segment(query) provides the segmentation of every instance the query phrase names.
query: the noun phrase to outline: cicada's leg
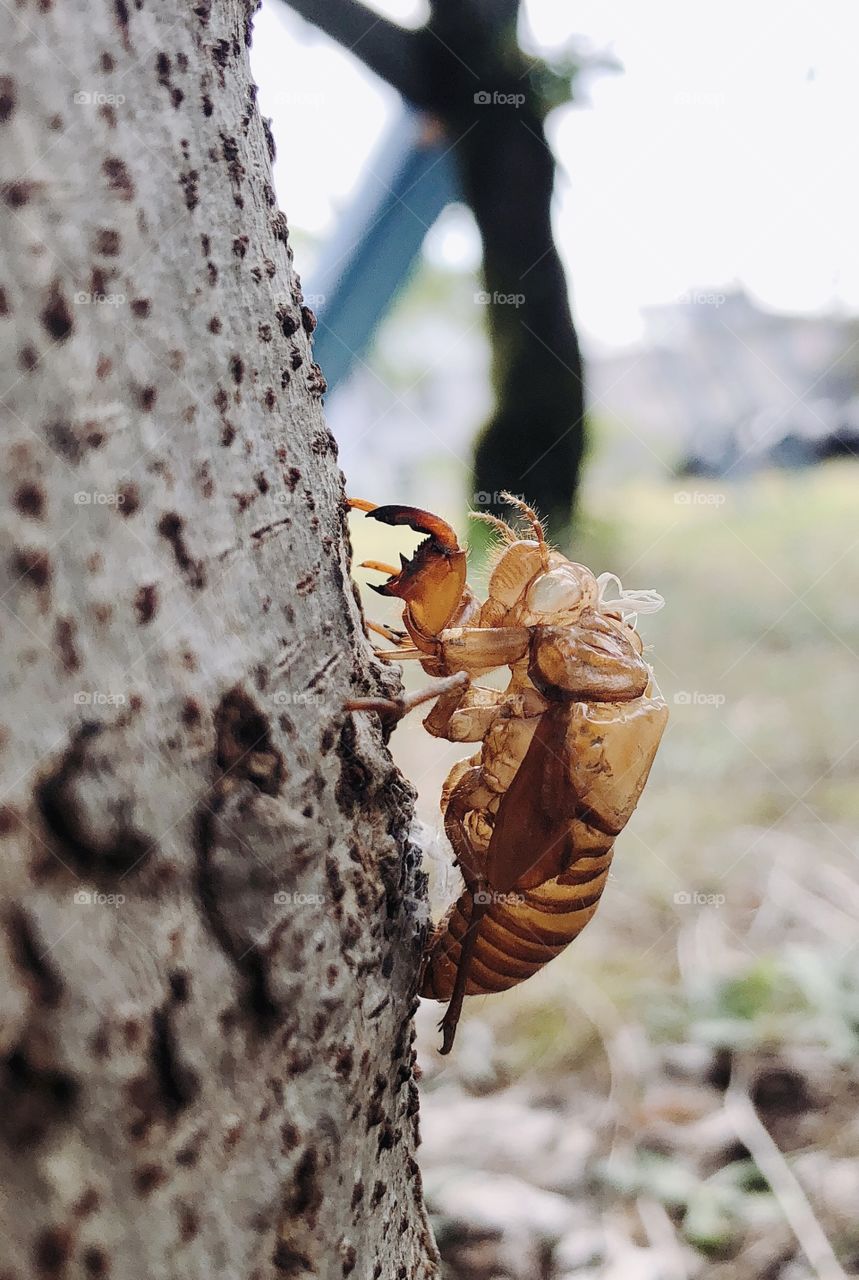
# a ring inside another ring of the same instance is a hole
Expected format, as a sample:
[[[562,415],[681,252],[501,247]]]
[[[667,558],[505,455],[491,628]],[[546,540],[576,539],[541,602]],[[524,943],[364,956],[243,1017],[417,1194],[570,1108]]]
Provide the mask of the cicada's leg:
[[[482,920],[489,910],[490,898],[485,881],[481,878],[466,886],[471,898],[471,907],[468,927],[461,941],[460,952],[452,994],[444,1015],[439,1024],[439,1029],[442,1033],[442,1045],[439,1052],[446,1056],[452,1049],[467,987],[472,960],[478,937]]]
[[[369,619],[365,619],[367,629],[383,637],[393,643],[399,645],[408,644],[408,639],[405,633],[399,630],[373,621]]]
[[[482,920],[489,910],[490,898],[485,872],[486,856],[484,851],[475,847],[465,827],[465,819],[476,803],[475,792],[480,790],[482,772],[476,768],[466,773],[452,791],[445,812],[445,829],[449,838],[465,883],[465,888],[470,898],[470,908],[467,928],[461,938],[455,940],[449,935],[448,955],[455,945],[459,950],[453,987],[447,1008],[439,1026],[443,1038],[440,1053],[447,1055],[452,1047],[466,992],[473,958],[479,935]]]
[[[365,698],[351,699],[345,703],[345,709],[352,711],[371,711],[398,720],[416,707],[452,692],[464,691],[470,682],[467,672],[459,672],[437,682],[434,686],[405,695],[400,699],[378,698]]]

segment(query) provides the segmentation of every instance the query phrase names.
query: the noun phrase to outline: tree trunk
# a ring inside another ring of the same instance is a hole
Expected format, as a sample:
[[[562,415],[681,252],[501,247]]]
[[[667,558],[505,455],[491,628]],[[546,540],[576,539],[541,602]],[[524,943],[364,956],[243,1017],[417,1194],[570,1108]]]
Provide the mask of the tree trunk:
[[[411,1012],[424,915],[423,884],[407,835],[413,796],[392,765],[373,718],[345,716],[343,699],[393,680],[374,663],[350,584],[342,486],[320,404],[324,383],[311,355],[312,316],[303,303],[270,179],[271,136],[256,111],[248,64],[250,9],[238,0],[55,0],[3,10],[0,80],[2,270],[0,296],[0,406],[4,419],[4,539],[0,591],[4,692],[2,740],[2,931],[0,1146],[4,1277],[58,1277],[430,1277],[437,1272],[417,1175]]]

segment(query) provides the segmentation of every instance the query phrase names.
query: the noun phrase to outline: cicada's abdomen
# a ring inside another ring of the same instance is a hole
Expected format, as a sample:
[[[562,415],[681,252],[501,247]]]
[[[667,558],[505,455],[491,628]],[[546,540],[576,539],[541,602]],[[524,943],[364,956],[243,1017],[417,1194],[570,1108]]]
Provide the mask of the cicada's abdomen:
[[[595,913],[607,879],[614,845],[610,843],[604,852],[579,858],[565,873],[531,890],[492,895],[488,913],[483,917],[471,963],[466,995],[497,993],[525,981],[556,956],[580,934]],[[447,1001],[451,997],[463,938],[471,917],[471,896],[465,891],[437,927],[430,944],[420,993],[424,997]]]

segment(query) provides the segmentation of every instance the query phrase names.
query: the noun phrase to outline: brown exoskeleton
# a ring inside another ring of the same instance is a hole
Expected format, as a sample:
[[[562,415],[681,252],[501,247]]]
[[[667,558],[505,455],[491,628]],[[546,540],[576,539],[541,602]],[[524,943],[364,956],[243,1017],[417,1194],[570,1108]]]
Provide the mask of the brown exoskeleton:
[[[504,540],[482,604],[466,585],[466,556],[450,526],[430,513],[409,507],[350,503],[385,524],[407,526],[429,535],[400,570],[371,561],[365,565],[391,574],[377,592],[402,599],[404,633],[368,624],[396,645],[379,655],[397,661],[413,659],[441,683],[400,700],[358,699],[347,704],[352,710],[373,710],[397,718],[424,701],[437,700],[423,723],[430,733],[456,742],[481,743],[475,755],[453,766],[440,797],[444,825],[465,883],[464,892],[436,927],[429,942],[420,987],[422,996],[450,1002],[441,1023],[443,1054],[451,1050],[464,996],[505,990],[531,976],[579,934],[595,912],[607,878],[615,838],[627,822],[644,787],[669,714],[656,688],[635,627],[634,612],[650,612],[663,602],[652,592],[621,592],[619,601],[604,599],[613,575],[596,576],[549,547],[537,516],[520,498],[504,497],[531,524],[531,537],[522,538],[502,520],[486,515]],[[483,687],[472,681],[504,666],[510,667],[511,678],[504,691]]]

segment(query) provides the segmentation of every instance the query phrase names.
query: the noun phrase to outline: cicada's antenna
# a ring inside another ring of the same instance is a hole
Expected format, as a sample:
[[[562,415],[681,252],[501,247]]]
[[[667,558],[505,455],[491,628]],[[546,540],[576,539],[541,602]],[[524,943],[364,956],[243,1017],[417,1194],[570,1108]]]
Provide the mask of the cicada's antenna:
[[[496,516],[487,512],[478,512],[471,510],[468,513],[470,519],[482,522],[491,526],[501,537],[505,543],[512,544],[516,539],[516,533],[507,522]]]
[[[535,510],[522,499],[505,490],[500,493],[500,498],[506,503],[514,507],[531,525],[535,538],[539,545],[544,569],[548,569],[549,561],[549,549],[546,540],[543,525]]]

